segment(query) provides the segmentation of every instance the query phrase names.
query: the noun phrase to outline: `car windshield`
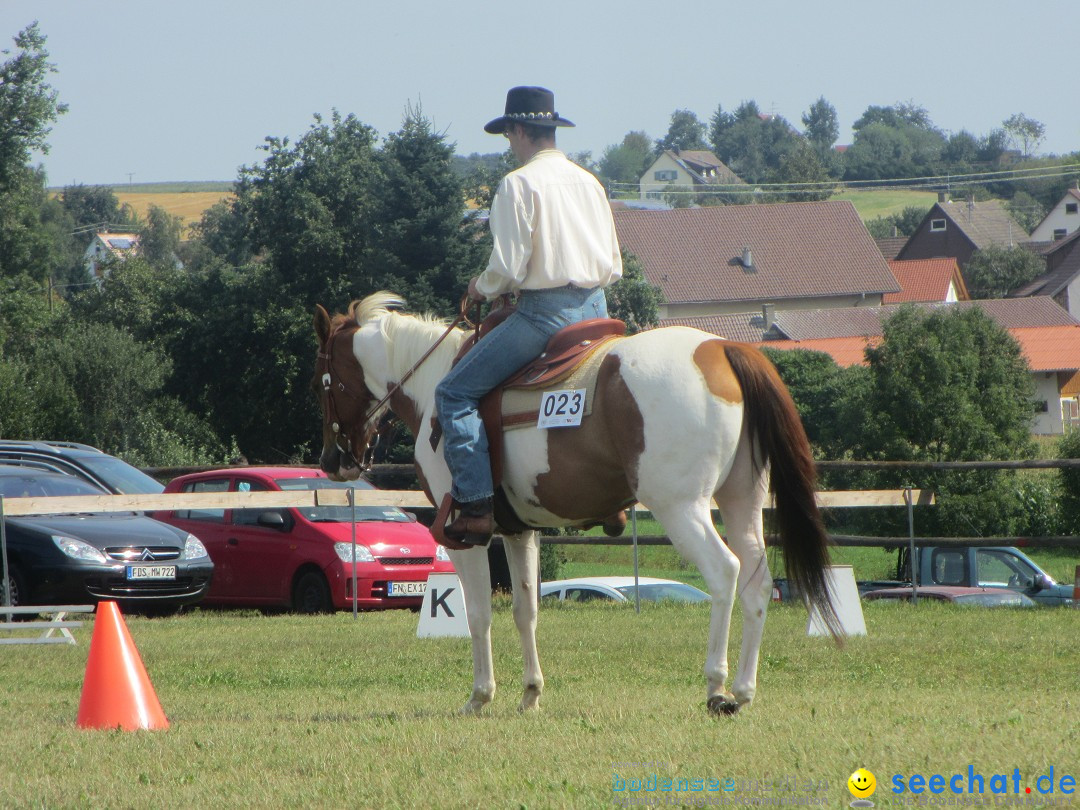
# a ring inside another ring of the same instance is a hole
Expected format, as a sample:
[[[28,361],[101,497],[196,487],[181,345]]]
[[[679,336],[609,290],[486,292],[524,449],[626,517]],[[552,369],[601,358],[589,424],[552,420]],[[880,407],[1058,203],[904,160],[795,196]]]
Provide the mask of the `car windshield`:
[[[29,474],[27,475],[8,475],[0,476],[0,494],[4,497],[45,497],[83,495],[104,495],[102,490],[80,479],[65,475],[43,475]]]
[[[682,583],[641,583],[640,588],[641,599],[649,601],[669,600],[683,602],[699,602],[709,600],[708,595],[693,587]],[[634,600],[634,584],[622,586],[616,586],[617,590],[629,599]]]
[[[282,491],[304,491],[334,489],[346,490],[352,488],[359,490],[373,490],[377,488],[367,481],[359,480],[352,482],[337,482],[322,478],[294,478],[290,479],[275,479]],[[411,517],[397,507],[357,505],[355,509],[357,522],[411,522]],[[349,506],[315,506],[298,509],[311,522],[350,523],[352,511]]]
[[[117,492],[124,494],[158,494],[164,490],[164,485],[148,475],[118,458],[106,455],[89,454],[79,457],[79,462],[90,470],[100,479]]]

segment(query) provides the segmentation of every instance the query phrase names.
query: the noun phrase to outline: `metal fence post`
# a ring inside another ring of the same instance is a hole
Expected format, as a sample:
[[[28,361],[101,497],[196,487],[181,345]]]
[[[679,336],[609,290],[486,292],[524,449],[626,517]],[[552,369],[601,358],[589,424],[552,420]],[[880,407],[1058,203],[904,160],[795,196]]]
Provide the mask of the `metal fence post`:
[[[918,567],[916,557],[914,526],[913,496],[912,487],[909,486],[904,488],[904,498],[907,508],[908,516],[909,538],[909,558],[911,570],[912,586],[912,603],[917,605]]]
[[[640,613],[639,567],[638,552],[638,536],[637,523],[636,502],[631,508],[632,531],[633,551],[633,562],[635,589],[635,612]]]
[[[353,613],[354,619],[358,619],[358,596],[357,592],[358,580],[356,565],[357,560],[355,487],[351,486],[347,490],[348,499],[350,508],[351,530],[352,558],[352,591]]]
[[[8,565],[6,537],[6,530],[4,516],[4,497],[0,494],[0,574],[2,574],[2,578],[0,582],[3,592],[3,607],[12,607],[11,601],[10,584]],[[12,613],[7,613],[5,621],[9,622],[12,621]]]

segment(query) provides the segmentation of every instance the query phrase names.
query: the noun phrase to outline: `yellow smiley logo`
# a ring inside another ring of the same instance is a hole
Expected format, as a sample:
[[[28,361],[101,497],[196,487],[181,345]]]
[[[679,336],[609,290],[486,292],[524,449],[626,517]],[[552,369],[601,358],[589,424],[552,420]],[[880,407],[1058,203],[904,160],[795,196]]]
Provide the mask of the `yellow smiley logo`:
[[[871,772],[864,768],[860,768],[851,774],[848,780],[848,787],[851,794],[857,798],[866,798],[870,796],[875,792],[876,786],[876,778]]]

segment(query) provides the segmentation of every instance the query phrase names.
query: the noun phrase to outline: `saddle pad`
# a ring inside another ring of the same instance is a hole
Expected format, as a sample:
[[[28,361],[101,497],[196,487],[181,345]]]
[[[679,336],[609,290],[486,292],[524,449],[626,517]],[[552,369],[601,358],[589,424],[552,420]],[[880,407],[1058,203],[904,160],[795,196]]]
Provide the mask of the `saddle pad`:
[[[607,355],[622,338],[614,337],[596,342],[596,346],[586,354],[580,362],[562,374],[546,381],[543,387],[516,387],[503,389],[501,413],[504,430],[535,426],[539,420],[541,399],[544,391],[580,389],[586,390],[583,418],[591,414],[596,381],[600,365]]]

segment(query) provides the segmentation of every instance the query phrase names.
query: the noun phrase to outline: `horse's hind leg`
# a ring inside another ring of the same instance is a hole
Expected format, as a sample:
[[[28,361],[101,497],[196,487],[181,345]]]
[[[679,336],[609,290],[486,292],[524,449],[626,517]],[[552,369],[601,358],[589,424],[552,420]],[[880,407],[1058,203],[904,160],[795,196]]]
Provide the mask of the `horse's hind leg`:
[[[771,597],[772,582],[765,551],[761,508],[767,498],[767,476],[763,471],[755,477],[750,469],[748,458],[737,458],[734,469],[715,496],[723,518],[729,548],[738,557],[740,564],[737,593],[743,609],[742,641],[738,664],[732,688],[734,697],[740,706],[751,702],[755,695],[759,655],[768,604]],[[746,463],[746,469],[740,471],[740,465]]]
[[[536,532],[527,532],[520,535],[504,537],[504,546],[507,556],[513,589],[513,616],[520,636],[524,665],[523,684],[524,689],[519,711],[526,711],[538,709],[544,681],[540,666],[536,644],[536,633],[538,606],[538,562],[539,544]]]
[[[736,581],[739,574],[739,561],[724,543],[713,525],[710,498],[703,497],[691,503],[682,502],[661,507],[651,502],[654,515],[664,526],[675,548],[700,570],[712,599],[711,613],[705,673],[707,680],[707,697],[709,709],[717,713],[733,714],[738,708],[738,701],[724,688],[728,673],[727,653],[731,614],[735,596]]]
[[[487,552],[485,546],[461,551],[450,550],[449,554],[461,583],[472,644],[474,679],[472,692],[468,701],[460,710],[462,714],[478,714],[494,697],[495,685],[490,633],[492,615],[490,573]]]

